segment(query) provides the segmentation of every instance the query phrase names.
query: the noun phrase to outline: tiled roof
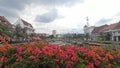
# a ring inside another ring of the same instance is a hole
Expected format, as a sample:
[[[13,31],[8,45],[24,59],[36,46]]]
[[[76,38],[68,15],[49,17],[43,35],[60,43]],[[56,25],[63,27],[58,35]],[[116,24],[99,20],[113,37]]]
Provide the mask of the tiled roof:
[[[102,31],[115,29],[120,29],[120,22],[112,24],[108,25],[105,25],[97,27],[94,28],[92,32],[92,33],[96,33]]]
[[[120,29],[120,20],[117,24],[116,28],[114,29]]]
[[[0,16],[1,24],[10,28],[12,28],[12,26],[10,22],[3,16]]]
[[[29,23],[26,21],[22,19],[21,19],[24,25],[29,26],[33,28],[33,26]]]
[[[92,33],[96,33],[101,31],[102,30],[109,25],[102,25],[104,26],[95,27],[92,32]]]
[[[105,30],[116,29],[118,27],[118,23],[113,24],[109,25],[108,26],[103,29]]]

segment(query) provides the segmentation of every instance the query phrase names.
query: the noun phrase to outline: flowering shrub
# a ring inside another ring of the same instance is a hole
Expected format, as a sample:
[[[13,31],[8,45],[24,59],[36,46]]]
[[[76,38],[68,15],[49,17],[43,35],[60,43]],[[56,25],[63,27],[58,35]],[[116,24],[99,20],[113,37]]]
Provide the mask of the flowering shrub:
[[[53,45],[43,42],[35,42],[33,43],[28,43],[17,45],[13,45],[15,46],[5,43],[4,45],[0,46],[0,68],[120,68],[119,62],[120,58],[120,50],[114,51],[116,50],[107,50],[99,46],[90,46],[86,47],[68,46],[63,46]]]

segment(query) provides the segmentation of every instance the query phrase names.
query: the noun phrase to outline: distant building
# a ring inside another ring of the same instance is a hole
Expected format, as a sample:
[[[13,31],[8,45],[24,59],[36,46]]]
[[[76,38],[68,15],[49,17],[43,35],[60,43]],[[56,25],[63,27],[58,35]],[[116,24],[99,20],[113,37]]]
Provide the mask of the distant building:
[[[20,18],[19,18],[14,25],[19,25],[23,28],[27,28],[27,32],[28,36],[32,34],[33,32],[34,34],[34,30],[32,25],[26,21]]]
[[[110,36],[109,35],[109,40],[114,41],[120,41],[120,22],[112,24],[108,25],[105,25],[97,27],[96,26],[92,32],[92,38],[94,38],[94,40],[97,40],[98,36],[99,38],[99,33],[102,32],[105,34],[109,34]]]
[[[54,30],[53,29],[52,34],[55,38],[57,35],[56,34],[56,30]]]
[[[42,33],[37,33],[37,36],[41,38],[44,37],[48,37],[49,35],[50,34]]]
[[[91,37],[91,34],[94,28],[94,26],[86,26],[85,24],[84,28],[84,32],[85,34],[89,34]]]
[[[94,26],[90,26],[88,22],[88,21],[89,20],[87,16],[87,23],[84,27],[84,32],[85,36],[87,33],[90,37],[91,40],[91,34],[94,28]]]
[[[57,38],[63,38],[63,34],[57,34]]]
[[[0,16],[0,24],[9,28],[12,28],[12,24],[3,16]]]
[[[93,34],[91,34],[92,40],[97,40],[99,36],[100,32],[102,32],[104,28],[108,26],[109,25],[104,25],[103,26],[95,27],[92,31],[91,33]]]

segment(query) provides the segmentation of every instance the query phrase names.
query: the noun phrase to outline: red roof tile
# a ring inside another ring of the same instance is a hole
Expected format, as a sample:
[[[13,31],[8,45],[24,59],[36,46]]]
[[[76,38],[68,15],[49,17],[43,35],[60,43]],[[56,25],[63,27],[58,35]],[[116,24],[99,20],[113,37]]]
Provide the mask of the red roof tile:
[[[3,16],[0,16],[1,24],[10,28],[12,28],[12,24]]]
[[[102,25],[104,26],[95,27],[92,32],[92,33],[96,33],[101,31],[102,30],[109,25]]]
[[[21,19],[24,25],[29,26],[33,28],[33,26],[29,23],[26,21],[22,19]]]
[[[100,27],[95,27],[92,32],[92,33],[96,33],[101,31],[104,30],[116,29],[120,28],[120,22],[116,23],[108,25],[98,26]]]

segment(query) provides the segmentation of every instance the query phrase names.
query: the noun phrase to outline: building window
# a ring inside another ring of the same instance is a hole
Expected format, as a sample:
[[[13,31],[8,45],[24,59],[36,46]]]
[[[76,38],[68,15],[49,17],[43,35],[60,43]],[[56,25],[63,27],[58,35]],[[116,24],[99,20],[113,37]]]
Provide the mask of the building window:
[[[117,32],[120,33],[120,31]]]

